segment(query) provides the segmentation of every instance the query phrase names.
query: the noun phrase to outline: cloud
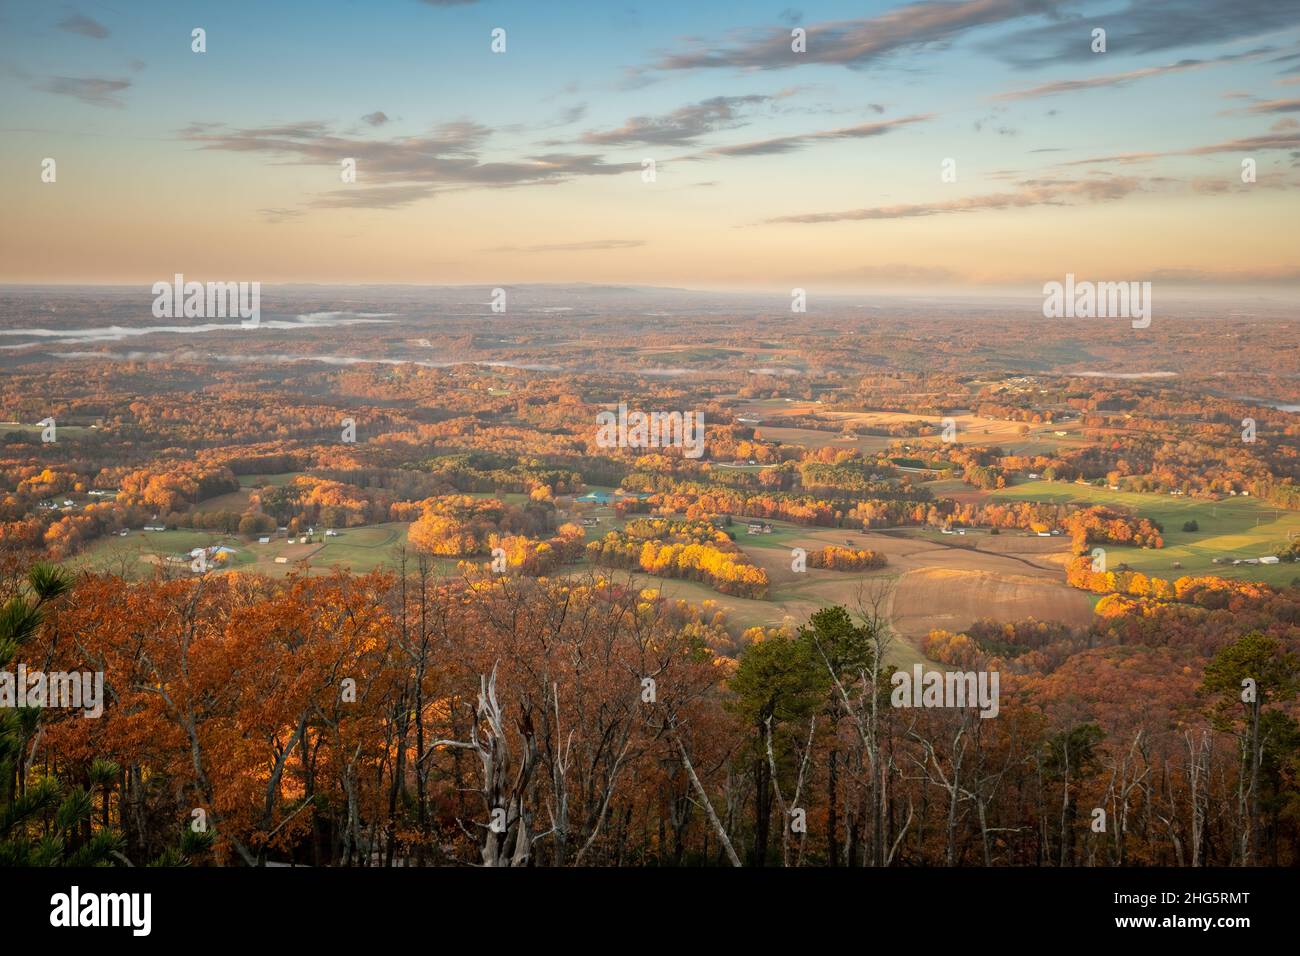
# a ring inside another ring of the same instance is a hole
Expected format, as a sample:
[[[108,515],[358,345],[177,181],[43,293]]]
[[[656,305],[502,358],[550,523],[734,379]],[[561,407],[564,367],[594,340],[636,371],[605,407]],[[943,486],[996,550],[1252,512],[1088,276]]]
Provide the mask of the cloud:
[[[616,129],[588,132],[580,138],[586,144],[613,145],[648,144],[653,145],[684,145],[692,143],[705,134],[745,125],[740,115],[748,108],[772,102],[778,97],[754,94],[751,95],[718,96],[685,106],[661,116],[635,116]]]
[[[905,204],[840,211],[783,216],[764,220],[768,224],[779,223],[813,224],[830,222],[902,219],[948,214],[1049,205],[1054,206],[1075,205],[1081,202],[1100,202],[1121,198],[1141,188],[1139,179],[1124,177],[1107,177],[1087,180],[1061,180],[1057,179],[1029,180],[1020,183],[1017,191],[974,196],[928,204]]]
[[[995,95],[992,99],[1000,101],[1015,101],[1060,94],[1074,93],[1084,90],[1102,88],[1122,87],[1143,79],[1203,68],[1261,56],[1271,52],[1275,49],[1270,47],[1208,59],[1184,59],[1167,65],[1148,67],[1117,73],[1082,79],[1056,81],[1025,89],[1010,91]]]
[[[132,86],[130,79],[111,79],[91,77],[68,77],[58,76],[51,78],[36,88],[53,94],[72,97],[90,105],[119,108],[125,105],[117,94]]]
[[[1067,166],[1095,165],[1115,163],[1126,164],[1173,156],[1201,156],[1222,153],[1241,153],[1248,155],[1253,152],[1300,148],[1300,133],[1278,128],[1276,123],[1272,132],[1256,136],[1240,138],[1198,147],[1160,152],[1131,152],[1071,161],[1060,165]]]
[[[259,213],[267,223],[277,224],[293,220],[299,218],[303,215],[303,211],[290,208],[264,208],[259,210]]]
[[[319,121],[303,121],[291,124],[238,129],[194,124],[181,132],[181,138],[198,144],[201,149],[266,154],[280,162],[339,167],[343,159],[356,160],[358,184],[329,194],[312,203],[316,206],[394,208],[448,189],[503,187],[556,183],[583,176],[612,175],[641,169],[640,163],[610,164],[593,154],[558,152],[530,155],[511,161],[485,161],[480,157],[493,130],[468,120],[443,124],[425,135],[387,139],[365,139],[340,134]]]
[[[1295,99],[1278,99],[1261,102],[1242,109],[1240,112],[1260,114],[1291,112],[1300,112],[1300,98]]]
[[[411,184],[390,186],[356,187],[335,191],[312,200],[310,205],[319,208],[357,208],[388,209],[397,208],[418,201],[432,197],[436,191],[434,186]]]
[[[969,280],[967,276],[946,268],[903,263],[865,265],[857,268],[816,275],[811,277],[817,281],[840,282],[866,281],[871,283],[914,284],[948,284]]]
[[[586,103],[580,103],[567,108],[556,118],[555,124],[561,126],[570,124],[578,121],[585,116],[588,108]]]
[[[375,111],[361,117],[361,120],[371,127],[378,127],[384,125],[390,121],[389,117],[382,111]]]
[[[1154,270],[1147,274],[1152,281],[1169,281],[1189,284],[1290,283],[1300,282],[1300,268],[1293,266],[1283,266],[1248,270],[1214,270],[1183,268],[1167,268]]]
[[[1275,33],[1300,25],[1300,4],[1267,0],[1129,0],[1127,7],[1110,13],[1062,16],[1045,25],[1019,31],[986,44],[985,49],[1019,68],[1033,68],[1063,61],[1092,61],[1097,55],[1091,51],[1091,30],[1100,27],[1106,30],[1107,49],[1130,55],[1165,51]]]
[[[89,17],[75,12],[67,16],[57,24],[58,28],[70,33],[74,33],[97,39],[104,39],[108,37],[110,32],[104,25]]]
[[[892,53],[952,40],[967,30],[1052,11],[1060,5],[1060,0],[928,0],[907,5],[871,18],[827,22],[806,27],[806,53],[793,53],[789,28],[754,31],[725,47],[703,46],[664,57],[652,67],[661,70],[716,68],[781,69],[812,63],[835,64],[859,70]]]
[[[820,142],[847,139],[868,138],[886,134],[907,125],[932,119],[934,114],[918,114],[883,121],[808,133],[791,135],[716,147],[686,158],[693,159],[723,156],[742,156],[779,155],[806,148]]]
[[[484,250],[485,252],[504,253],[542,253],[565,252],[600,251],[641,247],[646,244],[646,240],[610,239],[604,239],[567,243],[557,243],[526,246],[505,246]]]

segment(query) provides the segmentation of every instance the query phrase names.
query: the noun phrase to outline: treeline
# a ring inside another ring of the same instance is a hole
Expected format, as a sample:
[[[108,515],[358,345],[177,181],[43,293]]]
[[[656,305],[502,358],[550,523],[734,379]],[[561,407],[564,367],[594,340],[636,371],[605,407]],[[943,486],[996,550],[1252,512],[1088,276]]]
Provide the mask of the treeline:
[[[389,573],[272,579],[238,573],[142,582],[5,566],[0,577],[0,666],[104,673],[104,712],[97,720],[56,708],[0,711],[0,860],[9,863],[124,863],[394,865],[1186,865],[1294,864],[1300,861],[1296,705],[1298,632],[1295,593],[1229,591],[1207,580],[1187,584],[1183,603],[1133,608],[1079,633],[1047,624],[980,625],[942,650],[960,668],[1000,668],[999,714],[985,720],[974,707],[903,708],[893,703],[889,632],[872,595],[856,613],[825,608],[799,628],[755,629],[737,660],[721,619],[611,580],[540,581],[508,574],[440,581],[417,554]],[[202,820],[208,840],[181,839]],[[1243,705],[1246,677],[1258,695]]]
[[[867,549],[855,549],[850,547],[828,546],[807,554],[807,562],[810,567],[841,571],[856,571],[875,570],[886,566],[887,560],[884,554]]]

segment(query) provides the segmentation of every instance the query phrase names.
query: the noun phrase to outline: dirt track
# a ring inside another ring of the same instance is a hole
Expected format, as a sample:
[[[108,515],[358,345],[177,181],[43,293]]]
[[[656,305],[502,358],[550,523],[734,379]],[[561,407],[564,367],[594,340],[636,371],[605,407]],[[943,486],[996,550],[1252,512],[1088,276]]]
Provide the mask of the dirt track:
[[[1048,539],[1014,534],[965,536],[959,542],[936,541],[903,533],[868,533],[833,530],[800,529],[798,534],[778,544],[739,539],[753,559],[768,571],[774,602],[797,621],[806,613],[828,603],[842,603],[853,609],[862,583],[875,578],[893,578],[896,584],[886,604],[896,633],[914,646],[933,628],[960,631],[982,617],[1006,622],[1034,618],[1083,625],[1092,619],[1092,603],[1088,595],[1065,585],[1063,566],[1068,554],[1066,541],[1059,537]],[[890,565],[882,571],[865,574],[815,570],[798,575],[789,569],[789,546],[797,545],[808,549],[846,543],[885,553]]]

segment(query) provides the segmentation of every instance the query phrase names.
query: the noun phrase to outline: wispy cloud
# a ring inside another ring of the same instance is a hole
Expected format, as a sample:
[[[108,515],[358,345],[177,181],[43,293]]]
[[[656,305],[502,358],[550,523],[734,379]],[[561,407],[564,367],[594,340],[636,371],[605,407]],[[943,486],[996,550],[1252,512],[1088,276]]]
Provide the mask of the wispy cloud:
[[[751,108],[772,102],[779,97],[756,94],[749,95],[718,96],[681,107],[669,113],[657,116],[635,116],[616,129],[589,132],[580,137],[583,143],[599,145],[621,145],[638,144],[661,145],[685,145],[694,143],[699,137],[714,132],[744,125],[743,114]]]
[[[346,158],[356,160],[357,184],[315,200],[314,206],[392,208],[425,198],[441,190],[483,187],[511,187],[562,182],[576,177],[617,174],[641,169],[640,163],[608,164],[595,154],[558,152],[528,155],[512,161],[485,161],[480,157],[494,130],[468,120],[443,124],[425,136],[367,139],[341,134],[319,121],[303,121],[295,124],[239,129],[195,124],[181,132],[182,138],[200,145],[201,149],[266,154],[281,162],[337,166]]]
[[[646,245],[646,240],[612,239],[595,240],[565,243],[557,243],[522,246],[502,246],[484,250],[485,252],[502,253],[541,253],[599,251],[634,248]]]
[[[792,51],[791,29],[761,29],[738,36],[727,46],[702,45],[690,50],[665,56],[652,67],[661,70],[716,68],[782,69],[811,63],[832,64],[861,69],[895,52],[951,41],[970,30],[1038,14],[1049,13],[1063,5],[1063,0],[927,0],[898,8],[875,17],[827,22],[806,26],[806,52],[796,53]]]
[[[258,211],[265,221],[275,224],[286,222],[299,218],[303,215],[303,211],[290,208],[263,208]]]
[[[1091,30],[1100,27],[1106,29],[1107,49],[1131,55],[1154,53],[1271,34],[1300,25],[1300,3],[1264,0],[1130,0],[1125,8],[1101,15],[1092,13],[1061,16],[1044,25],[1025,29],[987,44],[986,50],[1019,67],[1034,68],[1064,61],[1082,62],[1096,59],[1090,44]]]
[[[125,105],[118,94],[130,87],[132,82],[128,79],[112,79],[92,77],[77,77],[55,76],[38,85],[38,89],[52,94],[72,97],[90,105],[119,108]]]
[[[1260,102],[1244,108],[1240,112],[1255,114],[1266,114],[1279,113],[1300,112],[1300,97],[1291,99],[1278,99]]]
[[[1185,59],[1169,64],[1138,69],[1088,78],[1057,81],[1028,88],[996,94],[992,99],[1002,101],[1017,101],[1045,96],[1074,93],[1085,90],[1126,86],[1134,82],[1154,77],[1189,71],[1259,57],[1271,52],[1276,48],[1270,47],[1208,59]]]
[[[1126,164],[1173,156],[1202,156],[1223,153],[1240,153],[1247,156],[1255,152],[1283,149],[1300,149],[1300,134],[1285,128],[1279,130],[1276,126],[1269,133],[1251,137],[1239,138],[1192,148],[1163,151],[1144,151],[1116,154],[1071,161],[1060,165],[1065,166],[1077,166],[1111,164]]]
[[[918,114],[893,119],[801,134],[796,134],[716,147],[684,158],[693,160],[714,157],[731,157],[785,154],[823,142],[840,140],[868,138],[887,134],[908,125],[933,119],[933,114]]]
[[[78,34],[96,39],[105,39],[110,35],[110,31],[104,25],[90,17],[74,12],[67,16],[57,24],[58,28],[67,32]]]
[[[1107,177],[1087,180],[1026,180],[1017,191],[966,197],[934,203],[906,204],[784,216],[767,219],[766,223],[814,224],[831,222],[919,218],[938,215],[1050,205],[1057,206],[1119,199],[1141,188],[1141,180],[1128,177]]]

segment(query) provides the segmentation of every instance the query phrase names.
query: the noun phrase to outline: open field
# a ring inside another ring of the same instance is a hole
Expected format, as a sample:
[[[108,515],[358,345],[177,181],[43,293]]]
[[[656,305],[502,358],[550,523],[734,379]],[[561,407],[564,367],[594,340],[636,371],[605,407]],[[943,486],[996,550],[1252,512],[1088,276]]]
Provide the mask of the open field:
[[[59,423],[56,418],[55,439],[59,440],[74,439],[90,434],[96,434],[100,431],[97,426],[89,425],[67,425]],[[36,436],[41,434],[46,427],[38,423],[11,423],[0,424],[0,435],[11,433],[19,433]]]
[[[193,510],[201,512],[209,512],[222,511],[243,513],[249,509],[252,487],[242,487],[238,490],[199,501]]]
[[[288,484],[303,472],[289,472],[283,473],[252,475],[243,475],[237,476],[241,486],[247,488],[266,486],[280,487]]]
[[[1063,622],[1073,625],[1087,625],[1092,618],[1094,602],[1089,594],[1045,578],[943,568],[927,568],[910,571],[900,580],[894,599],[894,626],[901,635],[914,642],[937,628],[958,632],[982,617],[1009,622],[1031,618]]]
[[[915,446],[939,442],[944,418],[949,417],[955,422],[958,442],[983,445],[997,444],[1010,454],[1049,454],[1062,447],[1081,447],[1087,444],[1077,422],[1032,424],[973,415],[966,413],[943,416],[901,412],[829,410],[825,405],[804,401],[765,400],[743,404],[737,414],[761,418],[759,433],[765,437],[814,449],[830,446],[857,449],[864,452],[874,452],[887,448],[893,439],[882,436],[862,435],[853,439],[838,433],[847,426],[863,427],[894,425],[922,421],[932,426],[933,434],[897,439]],[[827,431],[783,426],[782,417],[812,415],[824,420]]]
[[[400,522],[394,522],[370,526],[342,529],[337,537],[328,538],[310,555],[309,564],[314,570],[339,566],[360,572],[367,572],[392,563],[394,551],[405,546],[408,524]]]
[[[1300,513],[1284,511],[1247,497],[1230,498],[1215,502],[1175,496],[1120,492],[1074,483],[1033,481],[991,493],[996,497],[1017,500],[1068,502],[1106,505],[1124,509],[1160,522],[1166,547],[1159,549],[1107,546],[1108,567],[1114,568],[1123,563],[1133,569],[1170,579],[1185,575],[1213,574],[1224,577],[1260,581],[1284,587],[1300,574],[1297,564],[1249,565],[1213,564],[1212,557],[1243,558],[1266,556],[1287,542],[1289,535],[1300,534]],[[1197,532],[1183,532],[1183,523],[1194,519],[1200,527]],[[1181,570],[1171,567],[1176,562],[1183,564]]]
[[[772,534],[747,534],[747,519],[736,518],[729,528],[739,546],[768,573],[772,585],[768,601],[729,597],[697,582],[633,575],[639,583],[669,596],[724,609],[735,634],[750,626],[799,626],[818,608],[837,603],[853,609],[868,591],[881,588],[888,592],[883,605],[898,637],[890,661],[904,667],[919,659],[918,642],[934,627],[958,631],[983,617],[1010,622],[1030,617],[1086,625],[1097,597],[1069,588],[1062,579],[1069,546],[1065,537],[1042,538],[1012,531],[992,536],[984,529],[969,529],[965,535],[942,535],[937,529],[913,528],[868,532],[845,529],[811,528],[771,520]],[[1163,523],[1169,547],[1158,551],[1129,548],[1110,548],[1110,560],[1164,576],[1208,572],[1254,579],[1290,581],[1295,565],[1234,567],[1210,564],[1211,555],[1257,555],[1300,526],[1300,515],[1276,514],[1253,499],[1241,498],[1215,503],[1152,495],[1132,495],[1069,483],[1032,482],[994,493],[997,497],[1107,504],[1133,510]],[[210,532],[182,530],[108,538],[95,543],[78,561],[81,566],[116,569],[133,564],[143,572],[159,555],[178,554],[197,546],[225,544],[238,550],[227,566],[281,576],[305,564],[311,574],[337,566],[362,573],[390,564],[396,551],[405,544],[407,524],[389,523],[341,530],[341,536],[309,545],[289,545],[281,537],[266,546]],[[813,569],[797,574],[790,569],[792,547],[817,550],[828,545],[864,547],[883,553],[890,563],[884,570],[864,573]],[[570,514],[600,517],[601,524],[584,530],[589,541],[623,527],[612,506],[588,504]],[[1183,520],[1199,521],[1202,532],[1191,534],[1180,531]],[[454,573],[455,560],[438,560],[438,574]],[[585,561],[564,573],[583,574],[595,570]],[[508,493],[499,497],[522,503],[526,496]],[[1184,572],[1170,571],[1172,561],[1183,561]],[[277,556],[290,558],[286,564],[274,563]]]
[[[114,535],[96,540],[85,551],[68,561],[69,565],[77,569],[146,574],[165,557],[184,554],[195,548],[224,545],[235,549],[237,553],[223,561],[223,567],[251,570],[258,560],[243,539],[218,532],[178,529],[161,532],[147,532],[132,530],[125,538]],[[187,565],[176,565],[183,571]]]
[[[364,573],[391,563],[394,550],[405,544],[407,525],[402,522],[340,530],[340,536],[309,544],[289,544],[285,538],[276,536],[267,544],[217,532],[180,529],[157,532],[132,531],[127,537],[112,536],[98,540],[70,562],[74,567],[90,570],[122,571],[126,573],[146,574],[168,556],[184,554],[194,548],[222,545],[235,549],[236,554],[227,558],[220,567],[263,573],[272,576],[284,576],[305,562],[312,572],[324,572],[336,566]],[[275,557],[289,558],[285,564],[276,563]],[[185,564],[174,566],[184,571]],[[445,562],[452,568],[456,562]]]
[[[700,583],[639,576],[666,595],[696,601],[708,600],[725,611],[737,629],[757,625],[801,624],[818,608],[837,603],[853,609],[877,587],[889,589],[884,608],[898,637],[890,660],[902,667],[920,659],[916,641],[935,626],[958,631],[982,617],[1009,622],[1030,617],[1081,624],[1091,619],[1094,597],[1066,586],[1062,577],[1068,542],[1061,538],[973,535],[960,546],[949,543],[949,537],[904,531],[885,533],[802,527],[783,522],[772,522],[773,535],[746,535],[743,523],[732,529],[741,548],[768,573],[771,584],[769,600],[759,601],[723,595]],[[802,547],[809,551],[832,545],[851,545],[884,553],[890,564],[875,572],[846,572],[812,569],[799,574],[791,570],[791,547]]]

